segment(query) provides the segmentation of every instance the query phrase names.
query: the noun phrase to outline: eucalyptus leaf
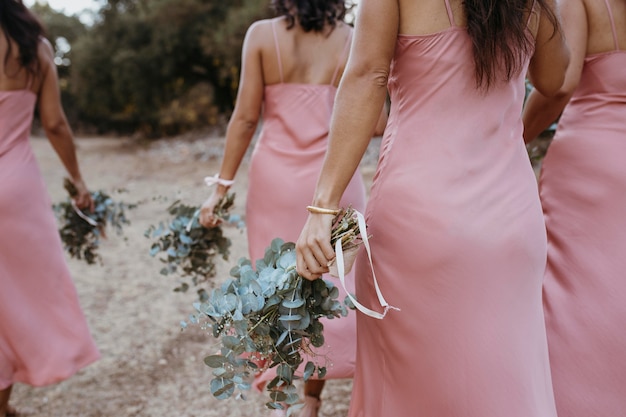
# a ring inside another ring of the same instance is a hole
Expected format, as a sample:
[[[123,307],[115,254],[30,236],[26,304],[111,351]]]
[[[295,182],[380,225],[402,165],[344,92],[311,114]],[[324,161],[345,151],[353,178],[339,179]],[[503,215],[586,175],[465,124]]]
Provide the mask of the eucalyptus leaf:
[[[303,374],[303,379],[306,381],[312,376],[315,371],[316,367],[314,363],[310,361],[309,360],[305,366]]]
[[[296,299],[294,300],[286,300],[282,301],[281,305],[284,307],[288,308],[293,309],[301,307],[306,303],[303,299]]]
[[[222,342],[225,347],[231,350],[235,350],[238,346],[240,346],[241,342],[239,338],[232,336],[225,336],[222,338]]]
[[[229,397],[233,394],[234,390],[234,385],[231,381],[227,379],[218,378],[214,379],[210,382],[210,390],[213,395],[218,399],[225,399]]]

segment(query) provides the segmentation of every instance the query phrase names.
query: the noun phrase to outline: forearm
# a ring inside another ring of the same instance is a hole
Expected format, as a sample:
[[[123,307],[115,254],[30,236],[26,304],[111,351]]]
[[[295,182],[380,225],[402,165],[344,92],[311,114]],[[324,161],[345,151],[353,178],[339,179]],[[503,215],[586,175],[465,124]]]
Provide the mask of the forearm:
[[[386,98],[387,74],[383,72],[368,71],[361,73],[351,73],[345,74],[336,98],[331,125],[328,149],[316,189],[313,201],[314,205],[322,207],[334,208],[338,207],[342,195],[357,168],[373,134]]]
[[[230,180],[234,179],[253,137],[257,127],[257,121],[246,120],[233,115],[230,121],[227,129],[224,153],[219,173],[219,177],[223,179]],[[225,188],[219,186],[217,188]]]
[[[530,94],[525,105],[522,116],[524,127],[524,139],[525,143],[532,141],[550,126],[557,119],[568,102],[570,98],[570,94],[559,94],[553,97],[547,97],[538,92],[536,89],[533,89]]]
[[[59,157],[66,170],[73,181],[78,181],[83,179],[80,170],[76,154],[76,150],[71,129],[67,122],[60,122],[55,127],[46,129],[46,134],[51,145]]]

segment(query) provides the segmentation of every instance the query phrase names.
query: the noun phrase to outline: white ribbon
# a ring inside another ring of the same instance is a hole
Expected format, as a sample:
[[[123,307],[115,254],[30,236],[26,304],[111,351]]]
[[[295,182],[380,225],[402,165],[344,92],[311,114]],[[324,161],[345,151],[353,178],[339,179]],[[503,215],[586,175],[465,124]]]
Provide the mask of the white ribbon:
[[[98,223],[94,220],[86,215],[79,209],[74,200],[71,200],[71,204],[76,214],[88,223],[93,226],[96,227],[98,226]]]
[[[204,181],[206,185],[210,187],[211,186],[218,184],[222,185],[226,187],[229,187],[233,185],[235,181],[233,180],[226,180],[219,177],[219,173],[212,176],[208,176],[204,178]]]
[[[187,225],[185,229],[186,229],[187,232],[190,232],[194,221],[198,216],[200,213],[200,209],[199,209],[195,211]]]
[[[371,251],[368,239],[365,220],[363,215],[359,212],[355,210],[355,213],[357,217],[359,229],[363,243],[367,252],[375,288],[379,303],[384,310],[382,313],[369,309],[357,301],[355,297],[350,294],[347,289],[345,283],[345,276],[343,251],[341,243],[341,239],[338,239],[335,245],[336,259],[338,273],[342,286],[350,299],[357,309],[368,316],[378,319],[383,319],[387,313],[389,309],[392,309],[400,311],[400,309],[389,305],[384,298],[380,290],[375,274],[372,262]]]
[[[222,185],[226,187],[229,187],[233,185],[235,181],[233,180],[226,180],[219,177],[219,173],[217,173],[213,176],[208,176],[204,178],[204,183],[205,181],[206,186],[210,187],[217,184]],[[197,210],[193,215],[191,219],[188,223],[186,227],[186,232],[190,232],[192,225],[194,221],[200,214],[200,210]]]

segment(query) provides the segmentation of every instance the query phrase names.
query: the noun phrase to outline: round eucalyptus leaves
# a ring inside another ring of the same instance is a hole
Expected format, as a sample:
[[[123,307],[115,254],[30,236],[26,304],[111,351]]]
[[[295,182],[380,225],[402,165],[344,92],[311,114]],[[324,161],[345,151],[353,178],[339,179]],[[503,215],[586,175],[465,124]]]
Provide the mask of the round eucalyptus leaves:
[[[338,318],[348,314],[345,305],[337,299],[339,291],[332,282],[321,279],[310,281],[299,276],[296,271],[295,243],[285,243],[280,239],[274,239],[266,250],[264,258],[257,261],[254,269],[249,259],[242,258],[230,271],[231,278],[220,287],[214,290],[206,302],[195,304],[200,315],[193,318],[196,322],[204,317],[208,317],[213,336],[221,340],[220,352],[205,358],[205,364],[214,369],[210,387],[212,394],[219,399],[229,398],[237,391],[240,398],[243,391],[248,390],[254,373],[264,369],[276,367],[276,377],[266,385],[271,400],[266,404],[271,409],[280,409],[287,405],[294,405],[300,401],[293,381],[301,378],[305,380],[314,375],[323,380],[327,369],[307,359],[303,374],[295,373],[305,359],[314,357],[313,348],[324,345],[323,326],[319,318]]]

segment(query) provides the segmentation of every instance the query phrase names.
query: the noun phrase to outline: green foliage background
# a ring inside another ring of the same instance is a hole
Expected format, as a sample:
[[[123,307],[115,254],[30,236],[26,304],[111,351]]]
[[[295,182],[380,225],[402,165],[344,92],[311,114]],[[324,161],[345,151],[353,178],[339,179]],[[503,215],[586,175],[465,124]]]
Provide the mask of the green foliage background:
[[[43,22],[49,38],[57,53],[57,62],[65,110],[74,128],[95,133],[141,134],[147,137],[161,137],[222,124],[232,110],[238,84],[242,42],[247,29],[253,21],[273,16],[268,0],[104,0],[93,25],[85,25],[75,16],[67,16],[52,9],[46,4],[35,4],[31,9]]]

